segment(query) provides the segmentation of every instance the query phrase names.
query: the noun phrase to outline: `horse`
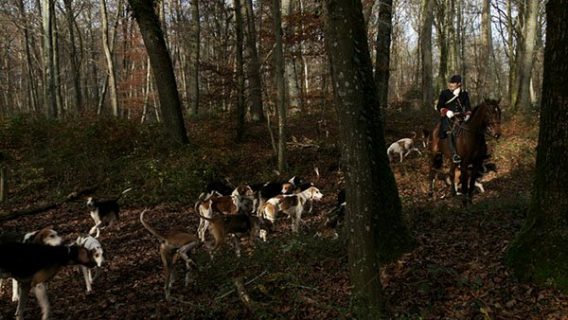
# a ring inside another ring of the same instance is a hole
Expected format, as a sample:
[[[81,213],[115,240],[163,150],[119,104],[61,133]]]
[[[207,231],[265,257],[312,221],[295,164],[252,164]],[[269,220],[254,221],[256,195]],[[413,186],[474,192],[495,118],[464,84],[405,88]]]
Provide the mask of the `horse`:
[[[459,166],[464,206],[472,202],[472,198],[475,187],[475,182],[478,177],[487,154],[487,147],[485,139],[486,135],[491,137],[497,139],[501,136],[501,109],[499,106],[500,100],[485,99],[482,103],[475,107],[472,111],[469,121],[465,122],[458,122],[454,124],[455,145],[456,151],[462,160]],[[444,154],[447,158],[451,158],[451,152],[448,143],[449,137],[443,139],[439,139],[440,124],[438,123],[432,132],[431,137],[431,163],[429,175],[429,181],[430,185],[429,196],[433,196],[434,192],[434,186],[438,173],[442,172]],[[452,193],[455,195],[457,191],[453,182],[457,165],[451,162],[449,174]]]

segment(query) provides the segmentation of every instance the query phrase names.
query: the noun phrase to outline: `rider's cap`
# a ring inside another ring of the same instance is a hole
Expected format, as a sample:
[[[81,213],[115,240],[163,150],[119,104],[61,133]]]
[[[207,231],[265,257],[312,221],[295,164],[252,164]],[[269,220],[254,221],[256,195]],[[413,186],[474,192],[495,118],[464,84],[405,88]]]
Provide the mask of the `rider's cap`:
[[[449,83],[461,83],[462,79],[460,75],[454,75],[449,79]]]

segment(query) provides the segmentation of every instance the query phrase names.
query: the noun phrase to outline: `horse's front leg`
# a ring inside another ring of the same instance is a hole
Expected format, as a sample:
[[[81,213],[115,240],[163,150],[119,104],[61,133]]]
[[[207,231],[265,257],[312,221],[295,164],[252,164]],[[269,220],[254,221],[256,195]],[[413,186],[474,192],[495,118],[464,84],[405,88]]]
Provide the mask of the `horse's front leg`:
[[[450,189],[452,196],[456,196],[458,192],[457,187],[457,185],[455,181],[456,177],[455,176],[456,169],[456,165],[452,163],[450,165],[450,169],[448,175],[451,183],[450,184]],[[460,175],[460,179],[462,175]]]
[[[471,195],[470,193],[472,189],[470,188],[469,181],[470,175],[467,169],[467,165],[466,163],[462,163],[462,169],[460,169],[461,172],[460,181],[462,188],[462,192],[463,196],[462,201],[464,207],[471,203]]]

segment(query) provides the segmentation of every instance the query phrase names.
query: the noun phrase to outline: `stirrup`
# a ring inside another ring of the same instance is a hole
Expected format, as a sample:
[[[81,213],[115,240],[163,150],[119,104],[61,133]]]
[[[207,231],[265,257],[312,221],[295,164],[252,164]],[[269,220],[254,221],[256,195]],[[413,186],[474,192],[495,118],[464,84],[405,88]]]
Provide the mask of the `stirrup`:
[[[461,163],[461,158],[458,154],[454,154],[453,153],[452,158],[453,163],[457,164]]]

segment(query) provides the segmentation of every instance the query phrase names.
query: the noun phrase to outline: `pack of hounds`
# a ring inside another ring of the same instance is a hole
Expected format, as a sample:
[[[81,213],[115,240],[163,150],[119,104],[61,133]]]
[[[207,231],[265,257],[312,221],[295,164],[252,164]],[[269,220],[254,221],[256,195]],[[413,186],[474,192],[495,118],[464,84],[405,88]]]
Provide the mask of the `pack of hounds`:
[[[290,180],[232,186],[226,181],[217,180],[209,183],[195,204],[194,209],[200,220],[197,233],[173,230],[163,232],[157,230],[148,223],[145,216],[150,210],[144,208],[139,217],[142,226],[160,242],[159,253],[162,261],[165,278],[164,290],[166,299],[170,300],[176,262],[182,260],[185,264],[185,284],[188,284],[191,272],[198,266],[192,258],[198,248],[206,250],[212,258],[226,244],[232,244],[237,257],[241,257],[240,241],[241,237],[248,237],[252,245],[257,241],[267,241],[271,232],[275,232],[274,225],[280,215],[289,218],[292,232],[299,232],[302,226],[302,213],[312,211],[313,203],[322,199],[323,194],[314,184],[294,176]],[[103,200],[88,196],[86,203],[94,224],[88,233],[66,243],[56,231],[49,227],[36,231],[24,233],[0,232],[0,293],[7,279],[12,279],[12,301],[18,302],[15,315],[16,319],[22,319],[30,291],[36,296],[44,320],[49,318],[50,306],[47,294],[47,282],[66,266],[78,265],[84,278],[87,295],[93,291],[93,281],[92,270],[101,266],[105,260],[103,247],[98,238],[104,229],[119,229],[119,199],[132,189],[126,189],[118,196],[111,199]],[[333,211],[341,212],[345,205],[345,191],[339,194],[341,202]],[[336,227],[339,214],[326,220],[326,226]],[[319,179],[319,172],[315,171]]]

